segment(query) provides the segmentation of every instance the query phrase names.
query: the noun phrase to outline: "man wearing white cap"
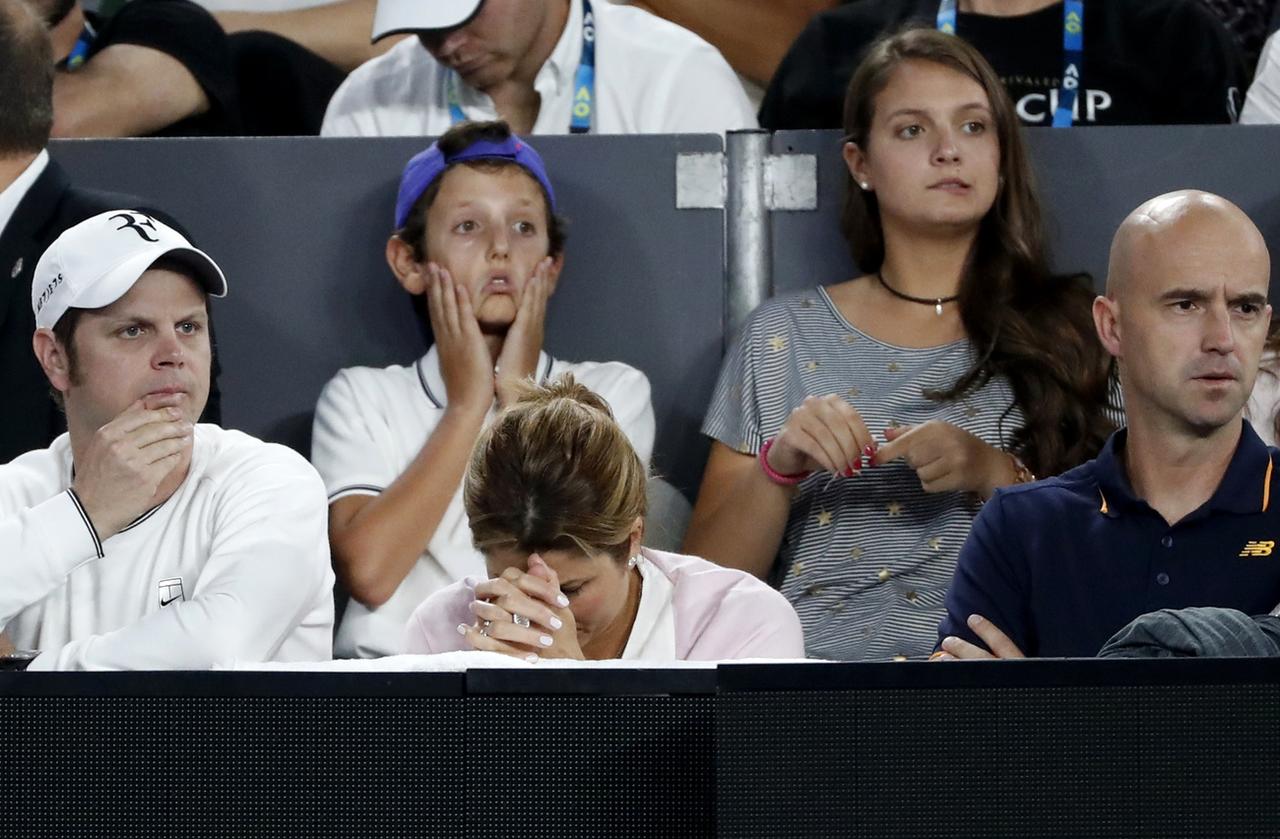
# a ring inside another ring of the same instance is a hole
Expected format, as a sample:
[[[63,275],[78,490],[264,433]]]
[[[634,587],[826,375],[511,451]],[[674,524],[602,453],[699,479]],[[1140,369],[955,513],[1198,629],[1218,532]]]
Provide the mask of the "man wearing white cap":
[[[643,10],[600,0],[378,0],[373,26],[374,41],[399,32],[417,34],[353,71],[329,103],[321,133],[330,136],[439,136],[456,122],[504,119],[517,134],[718,132],[757,127],[755,113],[737,77],[719,52],[693,33]]]
[[[142,212],[120,209],[95,216],[65,231],[40,258],[33,281],[34,351],[67,415],[68,433],[0,468],[0,627],[35,669],[199,669],[236,662],[330,659],[333,615],[324,489],[314,470],[294,452],[214,425],[195,424],[209,393],[211,355],[206,298],[226,295],[226,282],[218,266],[176,231]]]

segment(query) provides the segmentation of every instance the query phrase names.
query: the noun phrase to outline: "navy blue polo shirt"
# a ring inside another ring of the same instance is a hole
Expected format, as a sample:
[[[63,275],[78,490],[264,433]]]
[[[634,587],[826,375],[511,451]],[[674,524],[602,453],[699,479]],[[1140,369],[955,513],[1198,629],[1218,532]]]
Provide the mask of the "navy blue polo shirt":
[[[981,614],[1003,630],[1027,655],[1092,657],[1113,634],[1137,616],[1163,608],[1221,605],[1254,615],[1269,613],[1280,601],[1280,504],[1274,466],[1280,451],[1266,446],[1246,421],[1242,435],[1219,487],[1207,502],[1171,527],[1158,513],[1133,493],[1122,460],[1126,429],[1114,432],[1097,458],[1056,478],[998,491],[981,511],[960,554],[938,637],[953,635],[979,642],[964,622],[970,614]]]

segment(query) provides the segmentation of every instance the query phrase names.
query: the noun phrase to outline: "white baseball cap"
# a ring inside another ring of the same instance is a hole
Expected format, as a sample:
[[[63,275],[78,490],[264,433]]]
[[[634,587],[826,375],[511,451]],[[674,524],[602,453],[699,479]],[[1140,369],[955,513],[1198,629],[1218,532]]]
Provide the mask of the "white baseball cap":
[[[32,284],[32,305],[37,328],[52,328],[69,308],[95,309],[109,305],[122,297],[154,262],[162,257],[169,257],[190,267],[194,277],[212,297],[225,297],[227,290],[226,277],[210,257],[193,246],[180,232],[140,211],[124,209],[105,212],[85,220],[63,232],[42,255],[35,269]]]
[[[426,30],[447,29],[463,25],[476,15],[484,0],[377,0],[371,39],[375,42],[388,35]]]

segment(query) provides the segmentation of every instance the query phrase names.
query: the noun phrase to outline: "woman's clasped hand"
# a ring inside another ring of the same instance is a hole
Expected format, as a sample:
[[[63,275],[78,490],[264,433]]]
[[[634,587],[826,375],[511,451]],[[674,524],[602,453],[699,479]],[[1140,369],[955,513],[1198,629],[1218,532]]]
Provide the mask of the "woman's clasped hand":
[[[514,566],[506,568],[499,576],[479,583],[475,588],[476,599],[469,606],[476,618],[473,624],[458,624],[458,630],[476,650],[497,652],[533,662],[545,658],[585,660],[578,641],[574,614],[569,610],[569,598],[561,592],[556,572],[536,553],[529,555],[527,571]]]

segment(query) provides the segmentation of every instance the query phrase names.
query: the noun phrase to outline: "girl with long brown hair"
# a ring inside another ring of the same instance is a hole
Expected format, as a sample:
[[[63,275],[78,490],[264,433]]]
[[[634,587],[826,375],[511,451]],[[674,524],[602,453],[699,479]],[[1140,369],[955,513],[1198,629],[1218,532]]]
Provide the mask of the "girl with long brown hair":
[[[978,505],[999,487],[1061,472],[1094,456],[1114,426],[1108,414],[1110,360],[1095,337],[1089,309],[1093,295],[1084,278],[1053,276],[1048,266],[1039,206],[1016,114],[999,80],[980,54],[958,37],[918,28],[887,37],[874,45],[850,82],[845,108],[843,156],[850,176],[842,226],[863,277],[768,301],[754,313],[724,367],[703,431],[715,439],[685,545],[686,550],[773,580],[801,614],[809,655],[844,659],[923,655],[933,648],[947,584]]]

